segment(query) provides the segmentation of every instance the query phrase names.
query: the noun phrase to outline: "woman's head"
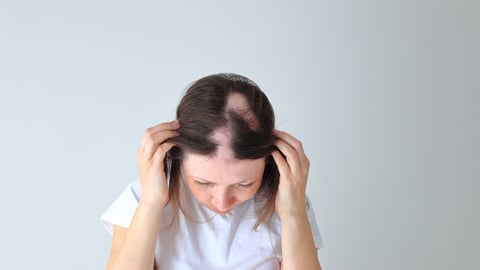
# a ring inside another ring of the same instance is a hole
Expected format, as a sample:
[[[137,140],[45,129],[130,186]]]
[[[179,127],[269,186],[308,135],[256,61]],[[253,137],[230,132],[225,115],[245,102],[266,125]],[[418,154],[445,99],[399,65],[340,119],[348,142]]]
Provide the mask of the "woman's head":
[[[215,212],[222,214],[227,212],[240,203],[251,198],[255,195],[256,199],[265,201],[265,206],[259,215],[260,224],[268,215],[273,214],[274,197],[278,184],[278,171],[270,155],[275,148],[274,144],[275,138],[272,133],[274,128],[274,112],[268,99],[255,83],[245,77],[235,74],[218,74],[205,77],[195,82],[189,87],[177,108],[177,119],[180,123],[179,136],[171,140],[177,145],[171,151],[170,156],[172,160],[171,167],[170,199],[173,206],[182,209],[179,199],[179,185],[180,171],[182,167],[186,182],[195,197],[202,203]]]
[[[181,136],[175,140],[180,148],[204,155],[214,155],[218,145],[217,141],[213,138],[214,132],[227,132],[230,140],[228,145],[233,151],[234,157],[238,159],[255,159],[265,157],[271,153],[274,141],[272,134],[274,127],[274,115],[272,107],[268,99],[255,83],[244,77],[236,74],[219,74],[205,77],[193,83],[187,90],[177,109],[177,119],[181,126],[179,130]]]

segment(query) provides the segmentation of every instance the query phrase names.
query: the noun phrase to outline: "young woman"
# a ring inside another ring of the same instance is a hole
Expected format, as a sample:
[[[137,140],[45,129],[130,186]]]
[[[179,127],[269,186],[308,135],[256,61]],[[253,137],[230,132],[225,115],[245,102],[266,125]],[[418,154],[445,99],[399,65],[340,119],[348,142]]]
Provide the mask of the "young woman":
[[[210,269],[284,269],[320,269],[316,251],[323,245],[309,201],[305,194],[309,166],[309,162],[299,141],[288,133],[274,129],[274,112],[268,99],[254,82],[238,74],[218,74],[202,78],[191,85],[178,106],[175,120],[157,125],[146,130],[137,155],[140,179],[130,184],[101,218],[113,236],[107,269]]]

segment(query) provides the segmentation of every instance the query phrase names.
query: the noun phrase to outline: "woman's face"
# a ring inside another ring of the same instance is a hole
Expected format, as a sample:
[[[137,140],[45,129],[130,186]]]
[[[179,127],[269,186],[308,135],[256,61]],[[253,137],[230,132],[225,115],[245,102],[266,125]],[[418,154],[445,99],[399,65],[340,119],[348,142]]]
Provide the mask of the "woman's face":
[[[215,155],[211,156],[200,155],[186,152],[183,161],[183,172],[187,186],[189,187],[192,193],[199,202],[218,214],[224,215],[231,211],[234,207],[244,202],[253,197],[260,187],[265,166],[265,159],[243,160],[233,159],[230,151],[220,146]]]

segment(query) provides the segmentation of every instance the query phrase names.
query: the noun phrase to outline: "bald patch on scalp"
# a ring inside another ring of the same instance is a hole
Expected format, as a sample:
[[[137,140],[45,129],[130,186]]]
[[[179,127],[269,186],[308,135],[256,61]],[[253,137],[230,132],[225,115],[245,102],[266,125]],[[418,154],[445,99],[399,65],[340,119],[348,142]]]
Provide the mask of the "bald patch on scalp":
[[[231,111],[237,114],[246,121],[250,129],[254,130],[258,130],[259,126],[258,120],[255,115],[252,111],[246,99],[242,94],[233,92],[227,97],[226,104],[225,108],[227,112]]]
[[[231,147],[231,143],[232,135],[231,131],[226,128],[220,128],[222,129],[215,130],[210,136],[210,138],[214,141],[217,146],[217,148],[214,154],[214,155],[222,158],[227,161],[234,161],[236,160],[234,152],[232,148]]]

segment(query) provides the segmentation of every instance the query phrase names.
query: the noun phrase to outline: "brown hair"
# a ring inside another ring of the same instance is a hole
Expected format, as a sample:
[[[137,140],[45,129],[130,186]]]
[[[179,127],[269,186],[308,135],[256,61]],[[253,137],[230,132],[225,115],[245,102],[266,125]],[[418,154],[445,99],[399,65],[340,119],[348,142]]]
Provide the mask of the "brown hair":
[[[273,109],[267,97],[255,83],[247,78],[237,74],[223,73],[205,77],[198,80],[189,87],[177,108],[176,117],[180,124],[179,133],[181,135],[171,140],[176,144],[169,152],[165,168],[169,169],[169,202],[172,206],[174,215],[172,224],[176,222],[179,208],[184,214],[180,198],[181,162],[185,150],[204,155],[212,155],[216,152],[217,144],[210,136],[213,132],[223,128],[228,129],[231,135],[231,141],[230,146],[236,159],[253,159],[266,158],[266,163],[261,185],[255,196],[255,200],[264,202],[259,212],[257,221],[254,227],[256,229],[263,222],[270,219],[274,212],[275,200],[279,179],[279,173],[275,163],[270,153],[274,150],[276,137],[272,134],[275,124],[275,119]],[[244,97],[249,107],[248,112],[251,117],[227,106],[227,99],[233,94],[239,94]]]

